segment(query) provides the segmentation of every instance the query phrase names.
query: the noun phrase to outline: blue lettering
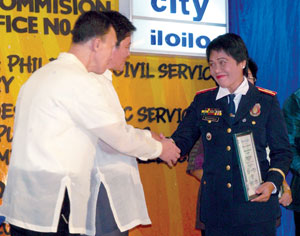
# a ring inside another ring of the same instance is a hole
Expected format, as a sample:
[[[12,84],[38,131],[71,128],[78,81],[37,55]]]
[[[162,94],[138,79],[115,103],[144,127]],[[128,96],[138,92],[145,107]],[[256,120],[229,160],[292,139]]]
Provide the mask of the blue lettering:
[[[195,21],[201,21],[205,12],[206,8],[208,4],[209,0],[204,0],[202,6],[203,7],[200,7],[199,0],[193,0],[194,4],[197,14],[197,16],[192,19]]]
[[[171,9],[171,13],[176,13],[176,0],[171,0],[171,6],[170,4]]]
[[[170,33],[165,36],[164,35],[162,30],[159,30],[151,29],[150,41],[151,45],[162,46],[164,43],[169,46],[174,47],[178,46],[185,47],[193,48],[194,44],[199,48],[203,49],[207,47],[210,42],[210,40],[208,36],[202,35],[198,36],[194,41],[194,34],[192,33],[181,32],[181,38],[178,34],[174,33]]]
[[[210,42],[210,39],[206,36],[199,36],[196,40],[196,45],[200,48],[206,48]],[[202,44],[203,40],[204,42],[206,43]]]
[[[163,12],[166,8],[166,6],[164,6],[158,7],[157,2],[157,0],[151,0],[151,5],[154,10],[158,12]],[[160,0],[163,1],[167,1],[165,0]]]
[[[185,38],[186,34],[187,33],[182,33],[182,46],[185,47],[186,47],[186,36]]]
[[[162,45],[162,31],[160,30],[157,31],[157,37],[156,39],[155,30],[152,29],[151,31],[151,35],[150,39],[151,45]]]
[[[165,39],[166,43],[170,46],[175,46],[179,45],[180,41],[180,37],[177,35],[173,33],[169,34],[168,34]],[[171,38],[172,36],[175,40],[174,44],[173,42],[172,44]]]
[[[181,3],[182,9],[182,13],[186,15],[190,14],[189,13],[189,12],[186,7],[186,3],[190,1],[188,0],[179,0]]]
[[[189,42],[189,48],[193,48],[193,33],[189,33],[189,38],[188,36]]]

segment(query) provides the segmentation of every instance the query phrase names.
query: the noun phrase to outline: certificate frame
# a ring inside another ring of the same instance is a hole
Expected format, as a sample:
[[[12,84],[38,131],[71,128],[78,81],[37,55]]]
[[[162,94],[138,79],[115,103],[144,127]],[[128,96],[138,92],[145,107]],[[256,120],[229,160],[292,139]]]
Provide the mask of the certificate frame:
[[[262,181],[261,173],[259,164],[252,131],[245,131],[247,132],[238,133],[233,135],[234,143],[236,147],[237,157],[241,174],[244,191],[246,201],[252,200],[258,196],[255,192],[257,188],[261,185]]]

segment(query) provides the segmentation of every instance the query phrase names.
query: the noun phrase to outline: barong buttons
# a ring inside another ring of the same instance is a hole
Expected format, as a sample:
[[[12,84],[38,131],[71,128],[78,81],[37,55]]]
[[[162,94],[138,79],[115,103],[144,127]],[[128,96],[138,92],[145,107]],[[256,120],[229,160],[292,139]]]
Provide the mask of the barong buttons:
[[[232,184],[231,186],[231,183],[227,183],[227,188],[231,188]]]
[[[226,168],[227,172],[228,171],[231,169],[230,165],[227,165]]]
[[[231,131],[231,128],[228,128],[227,131],[227,133],[231,133],[232,129]]]
[[[227,151],[230,151],[231,149],[230,145],[229,147],[228,145],[226,148]]]

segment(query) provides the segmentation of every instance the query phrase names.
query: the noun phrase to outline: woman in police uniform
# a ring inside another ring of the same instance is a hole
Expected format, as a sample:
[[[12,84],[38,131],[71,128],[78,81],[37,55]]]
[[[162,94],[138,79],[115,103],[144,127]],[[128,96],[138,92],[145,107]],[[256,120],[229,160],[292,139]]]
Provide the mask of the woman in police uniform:
[[[219,85],[215,88],[201,91],[197,94],[188,109],[185,117],[176,130],[172,137],[176,144],[181,150],[181,155],[187,154],[201,135],[204,147],[204,155],[201,203],[201,219],[205,224],[207,236],[276,236],[275,222],[279,206],[277,193],[288,170],[291,158],[291,153],[285,125],[275,92],[255,87],[246,80],[248,53],[246,47],[242,39],[237,35],[230,33],[220,36],[213,40],[209,45],[206,52],[211,74]],[[257,198],[247,201],[245,197],[241,173],[239,168],[237,152],[234,143],[233,134],[239,133],[252,130],[263,183],[256,190]],[[270,146],[270,164],[267,159],[266,146]],[[229,97],[232,97],[231,103]]]

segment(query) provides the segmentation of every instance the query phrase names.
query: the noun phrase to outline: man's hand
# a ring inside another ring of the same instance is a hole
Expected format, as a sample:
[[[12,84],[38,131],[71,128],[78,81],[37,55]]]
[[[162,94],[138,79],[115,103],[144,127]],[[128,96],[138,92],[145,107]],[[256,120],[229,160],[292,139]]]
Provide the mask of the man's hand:
[[[166,139],[166,138],[161,140],[162,146],[162,152],[160,156],[160,158],[164,161],[171,167],[175,164],[176,164],[177,160],[180,156],[180,150],[175,144],[172,139]]]
[[[161,141],[162,140],[161,135],[163,134],[160,134],[160,135],[153,131],[151,131],[152,138],[153,138],[158,141]]]
[[[273,190],[274,190],[274,186],[273,183],[269,182],[265,182],[257,188],[256,193],[259,196],[251,200],[251,202],[264,202],[268,201],[271,195]]]

